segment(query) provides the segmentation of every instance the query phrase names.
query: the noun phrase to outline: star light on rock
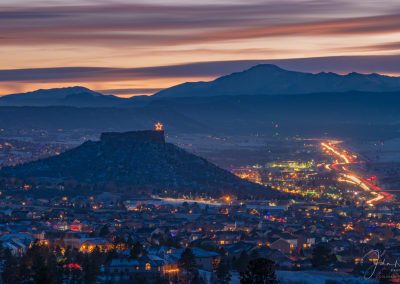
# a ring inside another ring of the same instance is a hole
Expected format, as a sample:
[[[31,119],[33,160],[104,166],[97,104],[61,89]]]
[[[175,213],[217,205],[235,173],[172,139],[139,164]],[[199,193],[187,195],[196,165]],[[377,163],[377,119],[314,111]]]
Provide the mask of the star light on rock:
[[[164,125],[162,123],[158,122],[154,125],[154,130],[157,131],[163,131],[164,129]]]

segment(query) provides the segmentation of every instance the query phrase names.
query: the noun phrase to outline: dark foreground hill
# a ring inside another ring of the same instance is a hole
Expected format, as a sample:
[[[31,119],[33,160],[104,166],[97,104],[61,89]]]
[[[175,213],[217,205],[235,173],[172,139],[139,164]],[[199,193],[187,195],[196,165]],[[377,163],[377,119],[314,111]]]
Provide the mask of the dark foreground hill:
[[[123,133],[103,133],[100,141],[95,142],[89,141],[78,147],[53,157],[13,167],[4,168],[0,172],[1,177],[6,180],[15,178],[33,183],[37,185],[58,184],[63,183],[95,186],[96,188],[101,189],[138,193],[144,191],[159,192],[167,190],[172,193],[191,193],[195,195],[207,194],[218,198],[224,194],[231,194],[242,197],[260,196],[267,197],[276,197],[278,193],[262,186],[245,181],[218,167],[204,159],[189,153],[170,143],[165,143],[163,131],[138,131]]]

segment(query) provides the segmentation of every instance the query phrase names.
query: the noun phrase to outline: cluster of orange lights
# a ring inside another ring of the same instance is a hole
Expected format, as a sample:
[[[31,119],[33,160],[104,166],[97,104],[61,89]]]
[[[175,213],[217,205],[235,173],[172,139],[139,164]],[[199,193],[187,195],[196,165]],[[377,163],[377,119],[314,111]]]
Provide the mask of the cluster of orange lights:
[[[259,173],[260,172],[255,171],[245,170],[238,170],[234,172],[236,176],[240,177],[242,179],[248,180],[255,183],[261,184],[261,177]]]
[[[169,276],[173,276],[174,274],[178,274],[180,271],[179,267],[175,264],[167,264],[163,266],[163,273],[168,275],[169,273]]]

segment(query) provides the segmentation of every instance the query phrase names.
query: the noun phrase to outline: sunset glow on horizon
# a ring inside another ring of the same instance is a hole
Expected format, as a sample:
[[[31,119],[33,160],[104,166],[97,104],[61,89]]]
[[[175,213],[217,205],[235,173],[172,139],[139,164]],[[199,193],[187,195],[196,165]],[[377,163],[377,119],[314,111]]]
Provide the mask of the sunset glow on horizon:
[[[75,1],[56,0],[42,1],[3,0],[0,5],[0,95],[29,91],[36,89],[80,85],[109,94],[124,96],[152,94],[160,89],[187,81],[209,80],[223,74],[242,70],[258,63],[273,63],[287,69],[311,72],[329,71],[343,73],[355,71],[365,73],[400,74],[399,60],[400,42],[400,3],[394,0],[374,1],[336,0],[330,1],[316,0],[248,1],[228,0],[206,1],[196,5],[182,0],[121,1]]]

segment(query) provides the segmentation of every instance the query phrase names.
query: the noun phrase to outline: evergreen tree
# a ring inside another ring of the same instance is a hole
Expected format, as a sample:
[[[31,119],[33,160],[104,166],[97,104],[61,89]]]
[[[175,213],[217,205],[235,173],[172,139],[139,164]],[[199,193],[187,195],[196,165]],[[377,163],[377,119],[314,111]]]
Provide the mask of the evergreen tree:
[[[183,252],[180,258],[179,262],[179,266],[183,269],[189,273],[192,273],[196,271],[196,264],[195,257],[191,249],[190,248],[186,248]]]
[[[242,252],[239,257],[235,262],[234,264],[235,268],[238,272],[242,272],[246,270],[249,261],[249,257],[246,251],[242,251]]]
[[[121,238],[121,237],[117,235],[114,239],[113,242],[114,249],[118,250],[120,245],[124,242],[123,238]]]
[[[199,279],[197,279],[198,273],[194,254],[190,248],[186,248],[183,252],[179,260],[179,266],[184,273],[183,274],[184,282],[193,283]]]
[[[53,252],[51,252],[48,256],[47,261],[47,265],[50,275],[53,275],[50,277],[54,278],[54,279],[56,283],[60,283],[62,282],[62,278],[63,268],[61,264],[59,263],[58,263],[56,254]]]
[[[18,262],[17,260],[7,248],[4,253],[4,259],[5,259],[3,271],[1,277],[2,275],[2,282],[5,284],[14,284],[18,283],[18,281],[16,272],[18,269]]]
[[[96,282],[97,272],[96,266],[93,262],[92,260],[93,260],[92,256],[90,254],[86,254],[83,259],[82,267],[83,271],[83,275],[85,284],[92,284]]]
[[[20,259],[19,263],[20,262],[17,273],[18,275],[18,280],[19,282],[23,282],[31,277],[31,260],[25,255]]]
[[[258,258],[249,262],[248,266],[246,271],[240,273],[240,284],[274,284],[278,283],[275,273],[275,263],[268,259],[262,258]]]
[[[133,236],[129,236],[127,239],[127,245],[130,250],[133,246],[134,246],[135,242],[133,238],[131,237]]]
[[[396,277],[393,276],[391,271],[389,267],[383,266],[377,274],[377,279],[379,280],[379,284],[386,284],[393,283],[391,280],[395,279]]]
[[[54,284],[58,283],[54,276],[49,269],[49,268],[46,264],[45,259],[39,254],[34,256],[34,261],[32,267],[32,271],[33,275],[34,283],[39,284],[44,284],[42,283],[50,284]]]
[[[143,255],[144,254],[144,250],[143,247],[140,242],[138,242],[138,241],[134,243],[130,251],[130,257],[136,259]]]
[[[227,258],[223,257],[220,262],[218,266],[216,271],[217,279],[217,283],[222,284],[229,284],[231,279],[231,275],[227,260],[225,259]]]
[[[206,281],[198,274],[200,273],[195,273],[192,278],[190,282],[192,284],[206,284]]]
[[[326,266],[330,264],[335,261],[336,261],[336,256],[333,254],[331,249],[326,245],[319,245],[313,250],[311,262],[314,267],[321,267]]]
[[[117,258],[118,255],[115,249],[111,249],[113,250],[108,251],[106,255],[106,262],[108,262],[115,258]]]

